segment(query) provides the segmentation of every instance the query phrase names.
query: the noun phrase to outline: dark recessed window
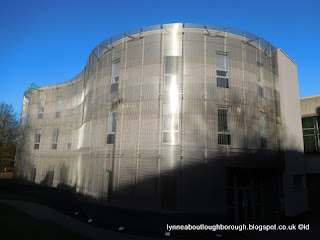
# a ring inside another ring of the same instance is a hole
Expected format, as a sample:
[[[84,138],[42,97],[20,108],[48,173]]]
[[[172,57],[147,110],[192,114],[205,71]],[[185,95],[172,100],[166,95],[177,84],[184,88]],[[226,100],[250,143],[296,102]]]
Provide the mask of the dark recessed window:
[[[320,152],[319,143],[320,136],[319,135],[319,120],[317,116],[313,117],[303,118],[302,121],[303,136],[304,142],[304,152],[307,153],[318,153]]]
[[[218,134],[218,144],[221,145],[231,145],[231,138],[230,134]]]
[[[221,106],[219,107],[218,108],[218,144],[221,145],[231,145],[230,125],[230,109],[229,107]]]
[[[221,76],[226,77],[228,72],[227,71],[217,70],[216,72],[217,76]]]
[[[216,69],[217,83],[217,87],[222,88],[229,88],[229,81],[228,74],[229,76],[228,70],[229,72],[229,66],[228,55],[227,53],[217,52],[216,55]]]
[[[107,144],[114,144],[115,142],[115,134],[108,134],[107,137]]]
[[[229,88],[229,80],[230,79],[226,78],[217,77],[217,87],[224,88]]]

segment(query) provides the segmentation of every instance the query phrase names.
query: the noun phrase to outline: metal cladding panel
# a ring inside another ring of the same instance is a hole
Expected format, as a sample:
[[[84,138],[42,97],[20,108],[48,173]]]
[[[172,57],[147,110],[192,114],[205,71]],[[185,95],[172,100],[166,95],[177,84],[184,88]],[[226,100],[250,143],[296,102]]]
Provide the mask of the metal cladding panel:
[[[136,159],[128,158],[121,158],[120,160],[119,158],[120,169],[118,179],[119,186],[118,184],[118,190],[123,192],[126,193],[131,190],[130,188],[132,187],[135,182],[136,170]]]
[[[184,108],[182,113],[183,115],[182,122],[183,120],[183,127],[182,140],[183,150],[188,150],[190,149],[204,151],[205,143],[206,140],[204,136],[206,135],[206,128],[207,126],[204,115],[204,105],[203,101],[194,100],[189,101],[185,100],[184,103]]]
[[[138,183],[142,183],[156,180],[159,177],[158,172],[158,161],[156,157],[149,159],[140,158],[138,161]]]
[[[137,183],[135,187],[135,197],[140,200],[147,200],[148,202],[149,203],[153,201],[157,198],[158,191],[158,183],[159,179],[158,170],[158,166],[157,159],[139,159],[138,162],[138,176]]]
[[[159,77],[157,76],[152,76],[148,78],[148,80],[146,79],[145,83],[143,83],[141,87],[142,89],[141,93],[141,97],[142,101],[151,101],[158,100],[159,96]]]
[[[124,45],[124,43],[122,39],[121,41],[115,44],[114,45],[112,51],[112,61],[119,59],[123,58],[122,57]],[[121,67],[123,66],[122,64]]]
[[[131,102],[132,101],[138,101],[140,98],[141,86],[140,82],[141,82],[140,78],[141,74],[141,69],[139,68],[132,69],[134,68],[130,69],[129,68],[126,72],[126,80],[125,78],[126,84],[125,82],[126,85],[124,89],[123,89],[125,101]]]
[[[149,100],[147,101],[142,101],[141,104],[141,111],[140,136],[140,142],[139,149],[142,150],[151,150],[156,151],[158,150],[159,138],[159,132],[160,134],[159,125],[159,107],[158,100]]]
[[[204,100],[205,94],[205,89],[204,76],[200,76],[184,76],[183,89],[183,99],[186,100],[197,100],[202,102]]]
[[[138,133],[139,127],[139,102],[125,102],[122,106],[121,112],[122,116],[119,113],[119,121],[117,121],[118,126],[120,131],[120,143],[119,147],[121,147],[121,149],[125,149],[136,150],[137,148]]]
[[[127,44],[127,50],[126,67],[127,69],[139,67],[142,65],[142,59],[143,39],[140,39],[140,40],[128,41]]]

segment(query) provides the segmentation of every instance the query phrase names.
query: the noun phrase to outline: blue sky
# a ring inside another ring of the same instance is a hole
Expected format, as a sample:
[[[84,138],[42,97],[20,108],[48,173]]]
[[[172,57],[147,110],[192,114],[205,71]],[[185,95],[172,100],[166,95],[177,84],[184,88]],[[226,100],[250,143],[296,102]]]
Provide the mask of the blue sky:
[[[277,48],[283,49],[287,54],[298,66],[299,85],[301,97],[316,95],[320,94],[320,1],[273,0],[265,1],[253,0],[241,1],[237,0],[185,1],[166,0],[156,1],[133,0],[129,1],[76,0],[0,0],[0,100],[13,105],[17,113],[21,111],[23,92],[30,86],[31,80],[40,86],[59,83],[72,78],[82,71],[93,48],[107,38],[116,34],[145,26],[175,22],[213,24],[236,28],[253,33],[269,41]]]

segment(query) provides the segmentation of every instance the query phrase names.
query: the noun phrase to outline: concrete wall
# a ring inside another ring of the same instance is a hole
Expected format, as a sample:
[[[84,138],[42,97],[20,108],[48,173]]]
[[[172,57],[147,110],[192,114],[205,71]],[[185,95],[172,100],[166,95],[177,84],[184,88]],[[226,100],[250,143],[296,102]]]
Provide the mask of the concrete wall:
[[[302,118],[315,116],[319,116],[320,114],[320,96],[313,96],[309,97],[301,98],[300,102],[301,108],[301,114]]]
[[[307,195],[305,175],[306,171],[305,168],[305,164],[303,156],[303,141],[301,119],[301,114],[299,96],[298,78],[296,65],[280,48],[277,52],[278,72],[278,80],[280,92],[280,102],[282,126],[281,129],[281,147],[285,154],[284,190],[285,213],[289,216],[295,216],[306,211],[307,209]],[[296,191],[293,182],[293,175],[304,175],[304,190]]]

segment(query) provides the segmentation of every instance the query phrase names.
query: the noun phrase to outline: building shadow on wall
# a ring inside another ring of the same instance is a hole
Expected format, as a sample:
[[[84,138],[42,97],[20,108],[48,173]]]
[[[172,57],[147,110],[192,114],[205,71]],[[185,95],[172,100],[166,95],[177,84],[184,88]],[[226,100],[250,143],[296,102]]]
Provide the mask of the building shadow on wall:
[[[90,217],[104,226],[112,227],[125,225],[128,231],[140,233],[151,234],[158,231],[162,232],[166,230],[166,224],[209,224],[234,223],[238,224],[245,223],[281,223],[283,215],[283,202],[282,177],[284,170],[284,153],[259,150],[242,149],[241,152],[229,152],[228,156],[224,153],[208,159],[198,158],[188,161],[180,160],[176,168],[139,181],[122,187],[112,191],[112,183],[108,184],[108,194],[97,198],[88,195],[82,189],[91,189],[91,185],[85,187],[69,186],[69,168],[63,163],[59,169],[60,181],[56,189],[43,188],[51,200],[62,204],[67,211],[81,211],[82,216]],[[76,205],[67,203],[71,199],[66,198],[62,199],[57,189],[63,189],[64,194],[73,192],[80,202]],[[40,185],[49,186],[52,181],[52,174],[49,170]],[[290,154],[297,155],[302,153],[291,151]],[[195,237],[199,236],[199,232],[191,234],[196,234]]]
[[[149,223],[141,212],[146,212],[165,216],[165,222],[174,224],[178,222],[182,224],[195,223],[237,223],[267,222],[271,223],[278,222],[283,214],[283,200],[282,177],[284,169],[283,153],[259,150],[242,149],[241,152],[232,152],[227,156],[223,153],[212,158],[204,159],[191,159],[194,161],[185,161],[181,159],[175,168],[147,178],[133,180],[131,184],[127,184],[114,190],[112,188],[111,177],[107,189],[107,194],[103,194],[98,198],[87,195],[83,190],[93,186],[78,187],[76,194],[79,198],[90,203],[92,209],[98,209],[104,205],[109,213],[111,208],[121,211],[131,211],[138,222],[141,221],[148,225]],[[60,182],[57,186],[75,192],[76,186],[68,186],[65,181],[68,177],[68,168],[62,164],[60,171]],[[106,215],[97,210],[96,218],[106,222]],[[132,221],[132,219],[124,217],[121,222]],[[45,181],[50,182],[50,174],[48,173]],[[108,219],[110,225],[116,219]],[[87,181],[83,178],[83,183]]]
[[[284,168],[284,162],[281,153],[272,153],[261,150],[253,152],[249,149],[241,153],[232,153],[231,156],[216,156],[215,158],[203,159],[188,159],[188,162],[181,159],[176,168],[169,171],[165,171],[153,177],[146,178],[141,181],[118,188],[113,194],[109,200],[109,204],[119,207],[123,207],[133,209],[148,210],[170,214],[211,215],[210,221],[214,218],[218,222],[240,223],[259,222],[273,222],[283,212],[282,199],[282,176]],[[188,219],[184,223],[192,222],[194,218]]]

